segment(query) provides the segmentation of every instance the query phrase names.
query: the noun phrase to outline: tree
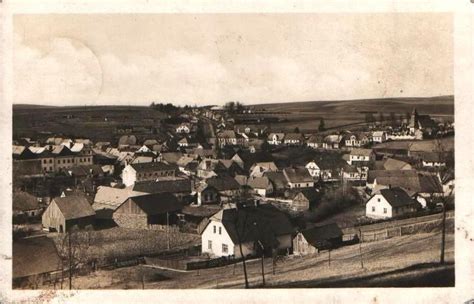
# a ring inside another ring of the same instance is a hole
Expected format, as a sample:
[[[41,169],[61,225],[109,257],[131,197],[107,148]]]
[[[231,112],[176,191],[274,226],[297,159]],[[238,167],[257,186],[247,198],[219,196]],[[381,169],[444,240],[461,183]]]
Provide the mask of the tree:
[[[72,279],[74,274],[78,268],[88,262],[88,251],[91,241],[91,227],[88,227],[87,231],[80,232],[77,226],[73,226],[66,233],[58,235],[55,240],[56,246],[58,250],[58,253],[61,258],[63,262],[62,269],[67,269],[69,276],[69,289],[72,289]]]
[[[385,121],[385,118],[383,113],[381,111],[379,114],[379,122],[381,122]]]
[[[320,121],[318,129],[320,131],[324,131],[325,129],[325,122],[323,118],[321,118]]]
[[[294,132],[295,133],[300,133],[300,131],[298,127],[295,127]]]
[[[242,113],[244,109],[244,105],[240,102],[239,101],[235,102],[235,111],[238,113]]]
[[[235,109],[236,108],[235,103],[234,101],[229,101],[231,102],[227,102],[224,106],[224,110],[230,113],[234,113]]]
[[[390,121],[392,125],[392,126],[396,126],[397,122],[397,120],[396,116],[394,112],[390,112]]]

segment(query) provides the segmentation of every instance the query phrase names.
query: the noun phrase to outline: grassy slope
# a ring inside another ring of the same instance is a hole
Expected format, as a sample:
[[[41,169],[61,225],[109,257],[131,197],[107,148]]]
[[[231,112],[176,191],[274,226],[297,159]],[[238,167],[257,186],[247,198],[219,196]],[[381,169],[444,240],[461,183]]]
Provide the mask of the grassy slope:
[[[401,281],[409,282],[411,286],[428,286],[449,285],[453,283],[450,279],[454,277],[452,264],[454,260],[454,234],[447,234],[446,258],[448,266],[439,268],[435,265],[439,259],[440,233],[435,233],[404,236],[377,242],[362,244],[364,270],[360,267],[359,245],[346,246],[331,252],[331,266],[328,265],[328,252],[303,257],[293,256],[277,265],[276,274],[272,275],[272,262],[269,258],[265,260],[265,269],[267,286],[277,287],[340,287],[355,284],[360,287],[383,286],[400,286]],[[164,270],[145,268],[141,266],[118,269],[113,271],[99,271],[88,277],[82,277],[75,279],[76,288],[141,288],[141,274],[145,273],[145,288],[243,288],[243,274],[241,265],[235,266],[235,275],[233,264],[225,267],[208,269],[197,272],[180,273]],[[250,283],[252,287],[258,287],[261,282],[261,266],[258,259],[247,263]],[[431,280],[430,275],[434,278],[439,278],[441,272],[447,281]]]

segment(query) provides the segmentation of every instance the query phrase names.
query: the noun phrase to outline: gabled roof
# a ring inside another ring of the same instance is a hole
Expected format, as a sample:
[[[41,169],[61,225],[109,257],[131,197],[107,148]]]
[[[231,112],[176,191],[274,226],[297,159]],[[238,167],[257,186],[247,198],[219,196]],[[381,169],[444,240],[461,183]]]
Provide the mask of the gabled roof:
[[[318,197],[318,193],[315,188],[305,188],[307,189],[303,189],[297,192],[296,193],[295,197],[299,194],[301,193],[306,199],[310,202],[316,201]]]
[[[218,139],[219,138],[236,138],[236,133],[232,130],[224,130],[217,134]]]
[[[127,188],[123,189],[104,186],[99,186],[95,195],[94,202],[92,206],[95,211],[103,209],[110,209],[114,210],[118,208],[122,203],[130,197],[146,194],[145,192],[134,191],[133,189]]]
[[[393,188],[385,189],[380,190],[380,193],[387,201],[392,207],[399,207],[404,206],[411,205],[416,203],[404,190],[398,187]]]
[[[369,149],[356,148],[351,150],[350,155],[365,156],[371,156],[373,153],[374,152],[370,149]]]
[[[275,188],[280,189],[285,188],[287,183],[286,177],[284,176],[283,172],[273,172],[269,171],[264,173],[264,175],[271,181]]]
[[[316,134],[311,135],[308,139],[307,142],[308,143],[322,143],[324,141],[324,137],[322,135]]]
[[[428,162],[444,162],[443,156],[441,153],[435,152],[424,152],[422,156],[423,161]]]
[[[277,140],[284,140],[282,139],[286,136],[285,135],[284,133],[271,133],[268,135],[268,139],[271,140],[272,140],[275,135],[277,138]]]
[[[212,186],[218,190],[219,191],[236,190],[240,189],[240,186],[238,182],[233,178],[229,176],[224,176],[220,177],[215,177],[207,179],[206,182],[208,185]]]
[[[164,152],[166,153],[162,153],[162,156],[163,160],[170,164],[176,164],[179,159],[183,156],[183,153],[179,152]]]
[[[94,216],[95,212],[89,203],[85,196],[78,196],[74,195],[74,196],[61,197],[57,197],[53,199],[56,204],[60,210],[66,220],[77,219],[90,216]]]
[[[408,170],[412,169],[411,165],[408,163],[397,159],[391,158],[386,158],[386,159],[379,161],[377,161],[375,166],[377,170]]]
[[[317,226],[301,231],[307,242],[313,246],[317,246],[321,242],[327,241],[335,238],[339,238],[343,235],[342,231],[336,223],[333,223],[321,226]]]
[[[26,277],[39,274],[59,271],[62,267],[62,262],[59,256],[55,245],[52,239],[42,236],[43,237],[27,238],[13,241],[12,250],[13,253],[12,258],[12,275],[13,279],[18,278]]]
[[[183,206],[183,204],[179,202],[175,196],[170,193],[157,193],[153,194],[149,194],[128,198],[132,201],[144,211],[148,215],[155,215],[162,214],[168,212],[173,212],[181,210]]]
[[[292,234],[294,230],[287,215],[270,204],[266,204],[255,207],[224,209],[214,215],[209,219],[216,221],[221,222],[232,240],[234,244],[249,242],[261,241],[264,246],[274,247],[278,244],[277,237],[283,235]]]
[[[39,208],[39,204],[36,198],[32,195],[26,192],[22,191],[14,191],[13,194],[13,200],[12,198],[13,206],[13,210],[22,211],[34,210]]]
[[[161,162],[151,162],[149,163],[139,163],[131,164],[130,166],[137,172],[150,172],[157,171],[172,170],[176,170],[176,166],[175,165],[171,165]]]
[[[130,188],[134,191],[149,193],[191,193],[192,189],[191,188],[191,180],[187,179],[174,179],[172,180],[150,181],[137,182]]]
[[[249,186],[254,189],[267,189],[271,184],[270,179],[269,181],[268,177],[262,176],[264,177],[253,177],[248,179],[247,184]]]
[[[284,139],[285,141],[288,140],[303,140],[304,138],[302,134],[300,133],[287,133]]]
[[[311,182],[313,181],[313,179],[309,172],[306,168],[285,168],[283,171],[288,181],[292,183]]]

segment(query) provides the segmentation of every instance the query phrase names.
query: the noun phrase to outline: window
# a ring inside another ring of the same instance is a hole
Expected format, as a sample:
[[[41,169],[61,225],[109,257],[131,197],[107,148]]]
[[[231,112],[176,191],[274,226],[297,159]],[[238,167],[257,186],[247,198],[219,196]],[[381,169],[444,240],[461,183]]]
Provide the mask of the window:
[[[375,206],[372,206],[372,212],[375,212]]]
[[[49,161],[50,165],[52,163],[52,159],[50,159]]]
[[[222,244],[222,253],[228,253],[228,245],[226,244]]]
[[[384,214],[388,213],[387,212],[387,208],[384,208],[383,211]]]
[[[381,199],[379,198],[377,198],[377,202],[381,202]]]
[[[219,227],[219,235],[223,234],[222,233],[222,227]]]
[[[208,249],[212,249],[212,240],[208,240]]]
[[[216,233],[216,226],[214,224],[213,229],[213,233]]]

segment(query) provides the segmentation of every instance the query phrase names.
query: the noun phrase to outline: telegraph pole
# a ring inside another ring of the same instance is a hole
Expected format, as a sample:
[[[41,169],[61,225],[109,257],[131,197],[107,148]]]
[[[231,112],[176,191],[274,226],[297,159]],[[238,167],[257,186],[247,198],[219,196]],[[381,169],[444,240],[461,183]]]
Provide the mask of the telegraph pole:
[[[71,239],[71,233],[69,229],[68,234],[68,250],[69,268],[69,288],[71,291],[72,287],[72,256]]]
[[[446,225],[446,205],[444,201],[443,203],[442,224],[442,234],[441,247],[440,260],[440,264],[444,264],[445,262],[445,243]]]
[[[170,233],[169,228],[169,212],[166,213],[167,227],[167,248],[169,251],[170,247],[170,240],[169,231]]]
[[[362,254],[361,246],[362,240],[362,233],[360,227],[359,229],[359,250],[360,258],[361,268],[364,268]]]

